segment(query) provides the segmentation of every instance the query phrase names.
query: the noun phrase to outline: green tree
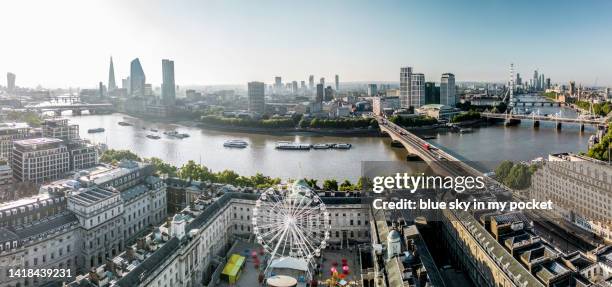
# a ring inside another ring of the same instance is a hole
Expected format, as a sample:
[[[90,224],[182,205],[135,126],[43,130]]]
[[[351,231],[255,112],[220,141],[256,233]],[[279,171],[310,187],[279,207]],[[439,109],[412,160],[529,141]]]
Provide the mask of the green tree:
[[[229,170],[225,170],[216,174],[217,180],[218,182],[222,183],[231,184],[235,184],[240,176],[240,175],[235,172],[236,171]],[[243,180],[243,184],[244,186],[244,182]]]
[[[157,174],[166,174],[170,177],[174,177],[177,176],[177,167],[167,163],[160,159],[155,157],[151,157],[153,158],[145,159],[145,162],[148,162],[152,164],[155,170],[156,175]]]
[[[134,153],[128,150],[119,150],[109,149],[104,152],[100,158],[100,161],[106,163],[120,162],[122,160],[128,160],[141,161],[140,157],[139,157]]]
[[[201,165],[197,164],[192,160],[190,160],[178,170],[178,174],[179,178],[189,180],[189,181],[194,180],[202,180],[202,176],[204,172],[203,168]]]
[[[309,119],[303,118],[299,121],[298,126],[301,128],[306,128],[310,126],[311,122]]]
[[[466,121],[480,119],[481,116],[479,112],[473,111],[468,111],[470,112],[465,112],[455,115],[451,120],[452,123],[456,123]]]
[[[515,164],[511,161],[503,161],[495,170],[495,174],[497,179],[501,181],[502,181],[507,177],[511,170],[514,165]]]
[[[437,119],[436,119],[432,117],[425,116],[407,117],[403,117],[395,115],[395,116],[390,117],[390,121],[401,126],[408,127],[416,127],[432,125],[438,123]]]
[[[523,164],[515,164],[511,169],[509,174],[504,180],[504,184],[508,186],[513,189],[524,189],[530,186],[531,182],[531,174],[529,171],[529,167]]]
[[[317,118],[315,118],[310,121],[310,127],[317,128],[315,127],[319,127],[321,120]]]
[[[326,179],[323,184],[323,188],[324,190],[333,191],[337,191],[338,189],[338,182],[334,179]]]
[[[43,121],[41,117],[40,117],[38,113],[31,111],[9,111],[6,116],[8,120],[18,122],[25,122],[31,126],[34,127],[40,127]]]
[[[339,189],[341,191],[350,191],[354,189],[355,188],[349,180],[345,180],[340,184]]]
[[[361,190],[363,191],[368,189],[372,187],[372,183],[370,179],[362,176],[362,177],[359,178],[357,184],[356,183],[356,188],[357,190]]]
[[[313,189],[317,190],[321,189],[317,184],[317,180],[315,179],[310,179],[304,178],[304,181]]]
[[[594,145],[588,150],[587,155],[592,158],[604,161],[610,160],[610,155],[612,147],[611,148],[612,140],[612,123],[608,128],[608,132],[600,139],[599,143]]]
[[[300,123],[302,121],[303,117],[303,115],[301,114],[294,114],[291,116],[292,122],[293,120],[294,125]]]

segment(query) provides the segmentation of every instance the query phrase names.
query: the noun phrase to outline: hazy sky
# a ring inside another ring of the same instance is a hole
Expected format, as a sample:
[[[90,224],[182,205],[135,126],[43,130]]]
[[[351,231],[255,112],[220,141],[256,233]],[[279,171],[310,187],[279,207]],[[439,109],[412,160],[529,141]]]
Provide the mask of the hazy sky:
[[[161,80],[161,58],[174,59],[177,84],[240,84],[255,80],[271,83],[274,76],[283,76],[283,81],[306,80],[309,74],[333,80],[333,74],[339,74],[342,81],[399,81],[399,66],[408,65],[425,74],[427,81],[438,81],[441,73],[454,72],[458,81],[507,81],[509,63],[513,61],[524,78],[531,77],[537,67],[555,82],[574,80],[586,84],[612,85],[612,1],[605,0],[597,1],[512,1],[492,0],[470,1],[360,1],[356,0],[300,1],[234,0],[212,1],[147,1],[20,0],[0,2],[0,69],[2,85],[6,85],[4,74],[9,71],[17,74],[17,86],[33,86],[39,84],[49,87],[94,87],[98,81],[107,82],[109,56],[114,56],[117,83],[129,74],[129,61],[139,56],[149,82],[157,86]]]

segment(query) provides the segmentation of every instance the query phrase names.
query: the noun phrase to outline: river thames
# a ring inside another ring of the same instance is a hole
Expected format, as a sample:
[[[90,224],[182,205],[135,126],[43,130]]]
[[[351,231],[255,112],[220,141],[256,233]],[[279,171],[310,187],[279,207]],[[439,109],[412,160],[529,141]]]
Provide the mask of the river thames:
[[[258,172],[275,177],[288,178],[334,178],[355,180],[361,173],[361,161],[405,161],[407,154],[403,149],[391,147],[389,138],[373,137],[331,137],[300,135],[278,136],[269,135],[219,132],[184,126],[159,123],[147,123],[119,114],[70,117],[71,122],[79,124],[81,135],[95,143],[104,143],[113,149],[128,149],[143,157],[158,157],[179,167],[190,159],[199,162],[216,171],[230,169],[244,175],[251,175]],[[568,128],[559,132],[552,127],[545,125],[536,130],[532,129],[528,122],[521,126],[508,128],[501,126],[492,126],[474,129],[474,133],[464,134],[445,132],[437,133],[437,138],[429,141],[465,160],[480,161],[482,165],[490,169],[497,163],[503,160],[528,160],[551,153],[585,151],[591,131],[581,132],[576,128]],[[293,141],[312,144],[318,143],[341,142],[351,143],[353,147],[349,150],[280,151],[274,148],[276,141]],[[242,139],[250,144],[246,149],[225,148],[222,143],[229,139]],[[190,138],[178,139],[165,136],[162,131],[175,130],[189,134]],[[104,133],[88,134],[87,129],[99,127],[106,128]],[[146,134],[156,134],[150,128],[159,130],[160,140],[147,139]],[[136,124],[133,126],[119,126],[117,122],[127,120]],[[143,130],[141,126],[146,126],[148,130]]]
[[[360,175],[363,161],[405,161],[407,154],[403,149],[391,147],[390,139],[381,137],[338,137],[303,135],[288,135],[284,136],[225,132],[207,130],[187,125],[179,125],[146,121],[121,114],[101,115],[66,116],[71,122],[79,125],[81,136],[95,143],[105,143],[110,149],[128,149],[143,157],[157,157],[179,167],[191,159],[215,171],[230,169],[242,175],[252,175],[258,172],[274,177],[279,177],[284,179],[304,177],[322,179],[328,178],[356,180]],[[513,127],[498,125],[477,128],[471,133],[462,134],[447,132],[436,132],[432,134],[437,137],[428,141],[462,159],[477,162],[482,170],[492,170],[501,160],[526,161],[552,153],[586,151],[589,136],[596,131],[588,126],[585,132],[580,132],[578,126],[564,125],[562,131],[557,131],[551,123],[543,123],[539,129],[533,129],[530,121],[524,121],[521,125]],[[275,150],[276,141],[292,141],[311,144],[322,143],[350,143],[353,147],[349,150],[321,150],[297,151]],[[245,149],[228,148],[223,147],[223,143],[230,139],[242,139],[250,145]],[[162,132],[172,130],[190,134],[189,138],[179,139],[166,136]],[[104,128],[106,132],[90,134],[86,131],[93,128]],[[162,137],[158,140],[146,138],[147,134],[156,134]],[[132,126],[119,126],[118,121],[125,121],[135,124]],[[541,112],[555,112],[558,108],[551,111],[545,109]],[[564,110],[564,114],[572,112]]]

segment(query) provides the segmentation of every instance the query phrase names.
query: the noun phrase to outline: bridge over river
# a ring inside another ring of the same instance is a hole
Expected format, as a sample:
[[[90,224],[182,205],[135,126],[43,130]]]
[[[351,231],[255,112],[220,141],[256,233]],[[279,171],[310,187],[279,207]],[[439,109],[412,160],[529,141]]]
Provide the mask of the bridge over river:
[[[531,114],[532,115],[527,115],[504,113],[490,113],[486,112],[481,114],[482,117],[496,119],[504,119],[506,125],[512,125],[520,123],[521,120],[532,120],[534,127],[538,127],[541,120],[542,121],[548,121],[556,123],[557,129],[561,129],[562,123],[568,123],[579,124],[582,131],[585,125],[591,125],[599,127],[603,127],[607,125],[606,118],[589,119],[581,118],[570,118],[554,116],[547,116]]]
[[[105,112],[114,110],[113,104],[109,103],[85,103],[79,102],[57,103],[51,103],[47,102],[33,105],[27,105],[25,108],[28,110],[32,110],[40,112],[49,111],[54,111],[57,115],[61,115],[61,112],[68,110],[72,111],[73,115],[80,115],[82,111],[87,110],[92,114],[94,114],[99,111],[103,111]]]

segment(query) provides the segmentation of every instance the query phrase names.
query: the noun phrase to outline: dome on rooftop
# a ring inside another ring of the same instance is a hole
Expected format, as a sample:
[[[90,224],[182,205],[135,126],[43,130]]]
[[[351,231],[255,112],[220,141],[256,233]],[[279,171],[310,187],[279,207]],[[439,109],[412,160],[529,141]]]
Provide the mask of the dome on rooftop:
[[[400,241],[401,237],[400,233],[396,230],[394,229],[390,231],[387,237],[388,242],[395,242]]]

